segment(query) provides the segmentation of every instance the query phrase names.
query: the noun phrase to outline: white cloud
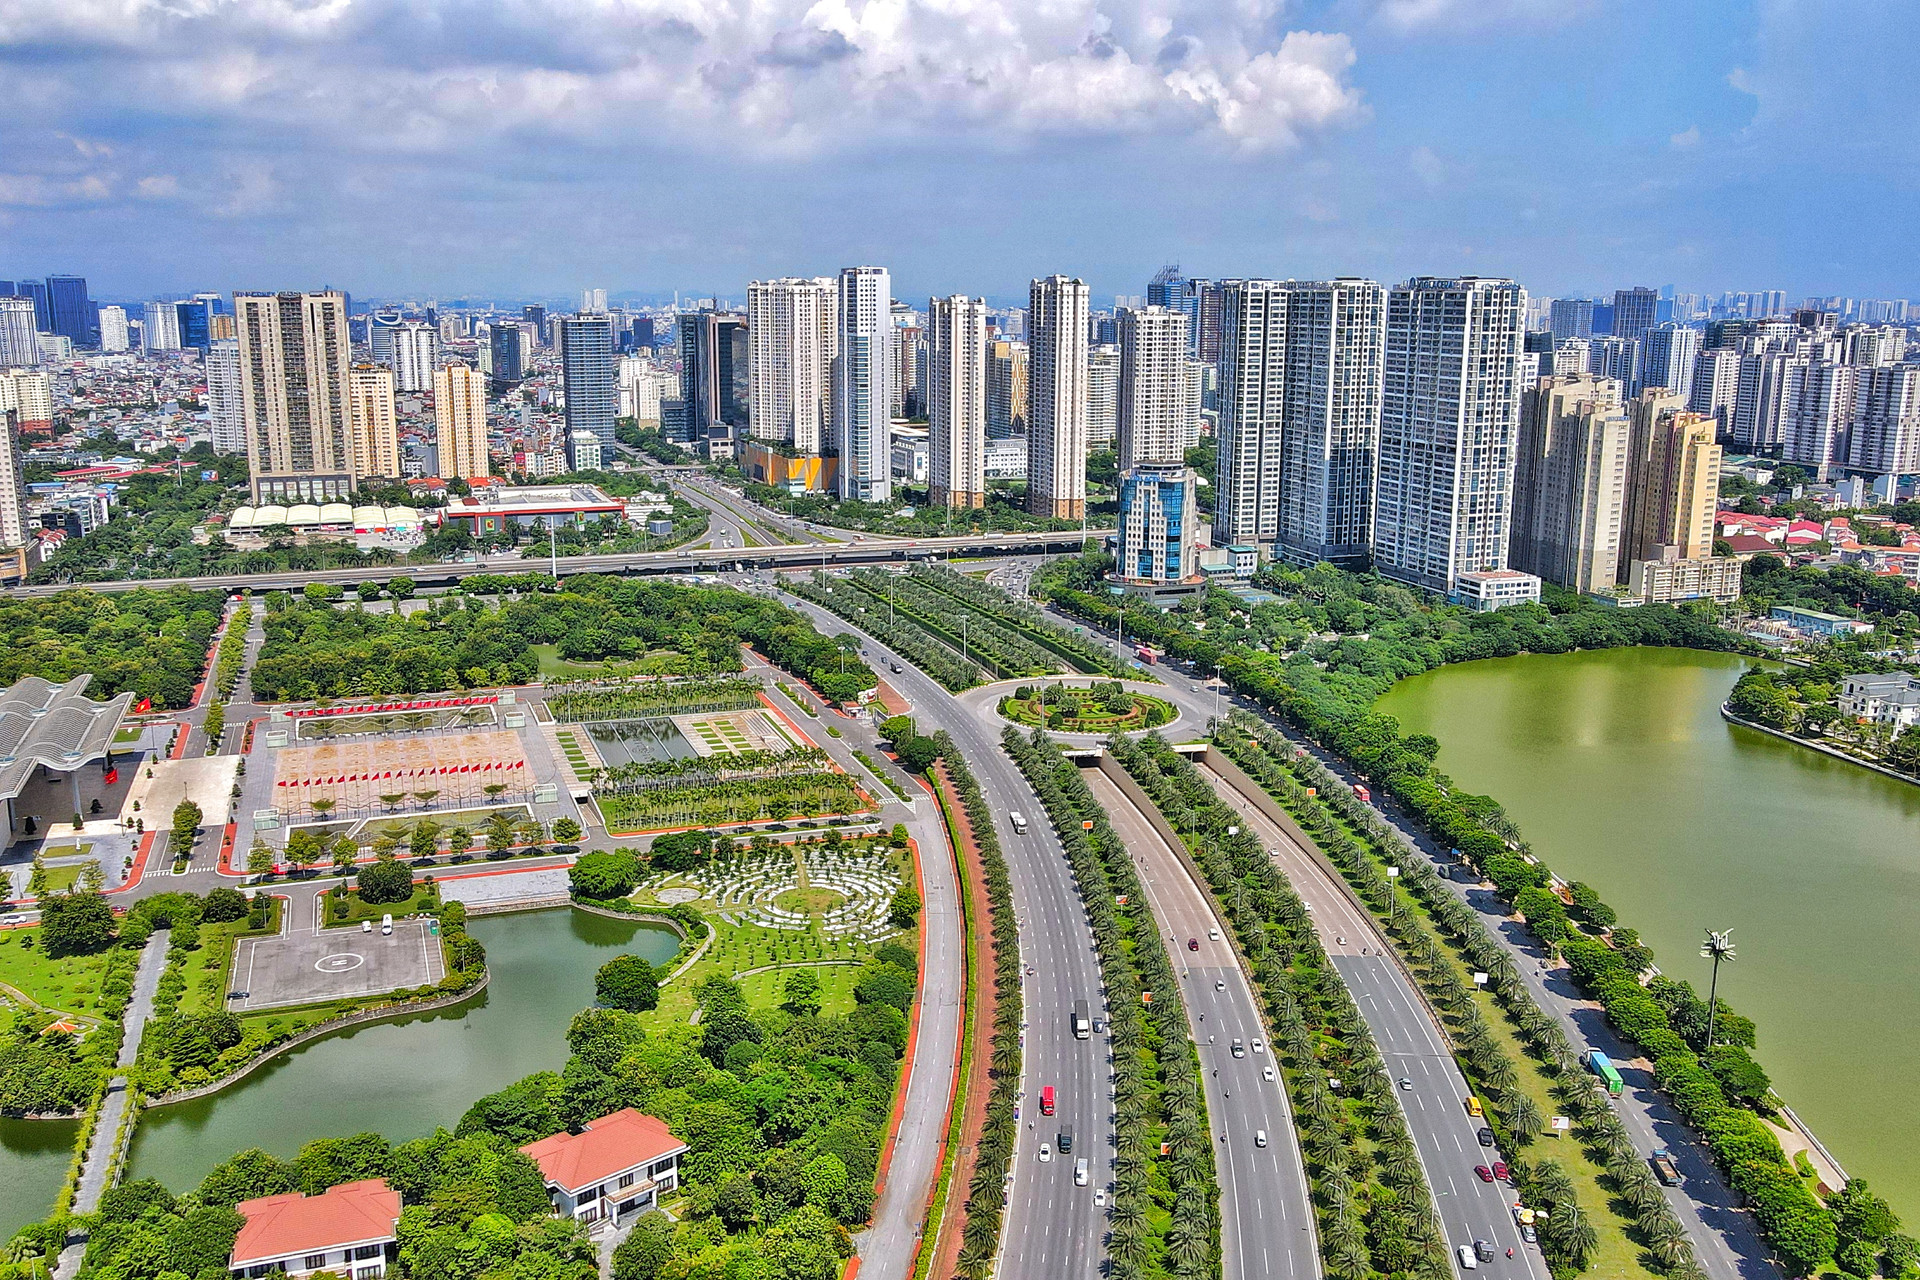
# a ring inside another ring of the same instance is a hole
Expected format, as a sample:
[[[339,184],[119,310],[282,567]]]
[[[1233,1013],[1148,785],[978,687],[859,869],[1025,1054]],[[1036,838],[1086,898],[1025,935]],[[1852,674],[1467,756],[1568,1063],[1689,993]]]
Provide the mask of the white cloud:
[[[1444,180],[1446,173],[1446,165],[1438,155],[1424,145],[1415,149],[1409,156],[1409,166],[1420,180],[1430,188],[1438,188]]]
[[[1692,125],[1686,130],[1672,134],[1669,140],[1670,146],[1675,149],[1692,149],[1698,147],[1702,140],[1702,135],[1698,125]]]
[[[179,192],[179,182],[173,175],[164,174],[140,177],[135,184],[135,192],[139,197],[147,199],[161,199],[175,197]]]
[[[1347,79],[1355,54],[1345,34],[1281,30],[1274,0],[886,0],[318,0],[0,0],[0,68],[78,107],[84,94],[193,119],[330,138],[353,149],[434,155],[503,135],[560,137],[608,146],[641,132],[689,144],[753,153],[806,153],[905,140],[1009,146],[1048,136],[1165,133],[1213,137],[1241,151],[1277,150],[1365,118],[1361,95]],[[104,74],[74,77],[75,59],[90,59]]]

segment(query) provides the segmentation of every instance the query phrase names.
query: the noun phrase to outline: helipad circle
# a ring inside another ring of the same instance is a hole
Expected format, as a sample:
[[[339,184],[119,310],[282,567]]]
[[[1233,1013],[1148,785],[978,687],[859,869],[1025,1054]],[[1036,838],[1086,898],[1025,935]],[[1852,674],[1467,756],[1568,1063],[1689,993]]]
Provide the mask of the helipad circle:
[[[353,953],[338,953],[323,957],[314,963],[316,970],[325,973],[346,973],[363,966],[365,962],[365,956]]]

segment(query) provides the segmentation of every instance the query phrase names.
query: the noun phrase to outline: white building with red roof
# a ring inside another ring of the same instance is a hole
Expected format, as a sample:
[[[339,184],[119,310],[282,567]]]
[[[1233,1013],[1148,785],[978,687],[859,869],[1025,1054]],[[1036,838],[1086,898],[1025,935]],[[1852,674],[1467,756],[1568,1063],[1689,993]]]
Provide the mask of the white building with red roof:
[[[241,1201],[235,1209],[246,1220],[235,1240],[229,1266],[233,1275],[254,1279],[278,1270],[293,1278],[327,1270],[350,1280],[374,1280],[385,1275],[397,1246],[396,1224],[402,1210],[401,1195],[380,1178],[337,1185],[316,1196],[288,1193]]]
[[[626,1108],[583,1125],[580,1131],[559,1133],[519,1148],[539,1167],[557,1213],[593,1224],[652,1207],[661,1195],[678,1187],[679,1160],[689,1150],[660,1119]]]

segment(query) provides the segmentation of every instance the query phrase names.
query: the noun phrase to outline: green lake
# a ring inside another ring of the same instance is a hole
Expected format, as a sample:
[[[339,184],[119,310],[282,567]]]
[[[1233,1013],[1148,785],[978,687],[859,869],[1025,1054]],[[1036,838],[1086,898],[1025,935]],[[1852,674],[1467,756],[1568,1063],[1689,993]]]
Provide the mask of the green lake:
[[[0,1117],[0,1237],[7,1237],[24,1224],[42,1219],[50,1213],[71,1162],[73,1147],[78,1135],[78,1121],[33,1121]]]
[[[374,1130],[399,1143],[454,1124],[476,1099],[532,1072],[562,1067],[566,1059],[565,1029],[575,1012],[594,1004],[594,972],[614,955],[627,951],[659,964],[677,951],[678,937],[664,927],[627,922],[568,909],[476,918],[469,930],[485,947],[492,979],[479,998],[451,1010],[363,1026],[309,1043],[268,1063],[231,1088],[198,1100],[145,1112],[132,1146],[128,1177],[155,1177],[177,1192],[193,1188],[213,1166],[238,1151],[253,1146],[289,1158],[308,1140]]]
[[[1913,1224],[1920,1215],[1920,1112],[1913,1099],[1920,1086],[1920,788],[1722,720],[1717,709],[1748,662],[1735,656],[1671,649],[1619,649],[1463,663],[1407,680],[1384,695],[1376,708],[1397,716],[1406,732],[1431,732],[1443,744],[1438,764],[1463,787],[1496,797],[1512,815],[1535,850],[1562,876],[1591,883],[1655,951],[1662,970],[1706,992],[1710,966],[1697,955],[1704,930],[1732,928],[1739,959],[1721,972],[1721,996],[1759,1023],[1759,1056],[1780,1092],[1853,1176],[1865,1177]]]

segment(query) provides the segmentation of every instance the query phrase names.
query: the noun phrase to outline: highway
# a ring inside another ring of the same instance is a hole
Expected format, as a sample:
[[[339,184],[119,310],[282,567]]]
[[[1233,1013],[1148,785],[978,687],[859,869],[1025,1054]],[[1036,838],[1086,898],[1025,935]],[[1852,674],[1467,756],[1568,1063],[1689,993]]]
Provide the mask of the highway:
[[[947,690],[868,636],[864,648],[883,669],[897,661],[901,669],[885,678],[912,703],[924,730],[947,729],[983,790],[1010,873],[1024,968],[1024,1094],[1009,1206],[1003,1223],[1001,1277],[1097,1280],[1105,1271],[1106,1210],[1094,1204],[1095,1191],[1110,1191],[1115,1149],[1110,1041],[1102,1032],[1085,1041],[1073,1038],[1070,1021],[1074,1001],[1086,999],[1105,1028],[1103,987],[1086,912],[1059,841],[1039,812],[1038,800],[999,745],[999,734],[961,709]],[[783,594],[783,602],[809,616],[825,635],[854,631],[849,625],[804,601]],[[1070,1159],[1057,1154],[1058,1130],[1072,1124],[1076,1141]],[[1090,1185],[1074,1186],[1073,1161],[1084,1154],[1090,1161]],[[1039,1115],[1039,1090],[1050,1085],[1056,1090],[1056,1114]],[[1007,814],[1017,810],[1031,818],[1027,835],[1014,834]],[[1049,1162],[1037,1158],[1043,1142],[1054,1154]]]
[[[1181,859],[1147,816],[1103,769],[1083,770],[1085,781],[1130,852],[1156,921],[1168,940],[1180,980],[1190,1030],[1199,1052],[1220,1188],[1222,1275],[1225,1280],[1283,1277],[1311,1280],[1321,1274],[1309,1188],[1284,1086],[1273,1053],[1252,1051],[1267,1035],[1260,1008],[1235,953],[1231,937]],[[1233,1058],[1230,1047],[1237,1037],[1246,1047],[1244,1058]],[[1269,1145],[1256,1146],[1255,1132],[1264,1130]]]
[[[1519,1197],[1507,1184],[1482,1182],[1473,1170],[1502,1157],[1476,1140],[1481,1123],[1467,1113],[1464,1103],[1471,1091],[1411,978],[1391,956],[1369,913],[1353,899],[1344,881],[1297,843],[1254,803],[1265,798],[1242,795],[1224,776],[1202,765],[1199,770],[1224,800],[1243,815],[1313,915],[1321,941],[1368,1026],[1390,1076],[1401,1083],[1397,1092],[1426,1175],[1450,1252],[1482,1240],[1494,1246],[1496,1257],[1479,1265],[1489,1280],[1545,1280],[1547,1269],[1536,1249],[1523,1241],[1511,1210]]]

